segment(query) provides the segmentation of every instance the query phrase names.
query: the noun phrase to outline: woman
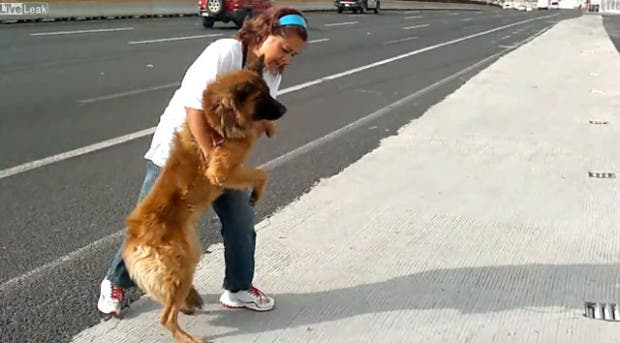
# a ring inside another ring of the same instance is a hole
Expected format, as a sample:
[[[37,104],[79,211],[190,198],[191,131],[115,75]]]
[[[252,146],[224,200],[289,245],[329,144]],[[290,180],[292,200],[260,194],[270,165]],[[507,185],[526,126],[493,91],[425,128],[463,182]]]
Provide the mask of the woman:
[[[175,132],[181,129],[186,119],[204,155],[208,157],[213,141],[202,113],[202,93],[208,83],[213,81],[218,74],[242,69],[246,63],[251,63],[259,56],[264,55],[266,65],[262,75],[275,98],[281,81],[282,71],[305,47],[308,36],[306,22],[301,12],[290,8],[273,8],[247,21],[235,38],[221,39],[210,44],[187,70],[180,87],[173,96],[160,119],[150,147],[145,156],[147,161],[146,174],[139,196],[139,202],[147,195],[167,160]],[[213,207],[221,222],[221,232],[225,249],[225,276],[223,284],[224,291],[220,298],[221,305],[234,308],[247,308],[257,311],[270,311],[274,306],[274,300],[252,285],[256,234],[254,228],[254,210],[249,204],[249,192],[229,190],[214,202]],[[124,299],[125,290],[135,286],[126,270],[120,249],[115,256],[106,277],[101,284],[100,296],[97,307],[100,313],[106,316],[119,316]]]

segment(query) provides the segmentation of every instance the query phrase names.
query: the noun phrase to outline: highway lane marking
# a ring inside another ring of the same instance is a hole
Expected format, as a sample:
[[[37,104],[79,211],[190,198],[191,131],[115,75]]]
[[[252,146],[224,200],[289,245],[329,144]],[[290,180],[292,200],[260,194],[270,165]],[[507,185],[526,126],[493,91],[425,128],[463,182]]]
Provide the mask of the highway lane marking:
[[[420,24],[411,26],[403,27],[403,29],[408,30],[412,29],[428,27],[430,25],[428,24]]]
[[[201,35],[185,36],[173,37],[154,39],[149,40],[133,41],[128,42],[128,44],[132,45],[141,44],[148,44],[165,42],[185,40],[197,39],[223,36],[223,33],[219,33],[215,34],[207,34]]]
[[[356,21],[352,21],[348,22],[332,23],[324,24],[324,26],[329,27],[341,26],[350,25],[358,24],[360,22]]]
[[[550,28],[552,26],[547,26],[535,34],[527,38],[515,45],[513,49],[506,49],[485,58],[471,65],[440,80],[372,113],[306,144],[284,154],[260,166],[268,170],[271,170],[291,160],[308,152],[321,145],[357,128],[365,126],[370,122],[392,112],[397,107],[404,104],[441,86],[482,65],[509,52],[532,40]],[[11,279],[5,282],[0,285],[0,292],[4,293],[8,289],[30,281],[30,279],[73,260],[79,259],[85,254],[104,244],[113,242],[124,235],[125,230],[120,230],[87,245],[75,251],[37,268],[22,275]],[[292,92],[293,87],[290,87],[282,91]],[[487,34],[495,31],[497,29],[491,29]],[[152,130],[154,131],[154,127],[143,131]],[[464,41],[463,37],[460,41]]]
[[[174,83],[172,83],[156,86],[144,88],[132,90],[124,92],[115,93],[97,97],[79,100],[78,99],[78,103],[82,104],[86,104],[104,100],[108,100],[126,96],[135,95],[147,92],[177,87],[181,84],[178,82]]]
[[[99,101],[109,100],[122,97],[144,93],[152,91],[160,90],[178,87],[181,84],[178,82],[172,83],[150,87],[142,88],[128,91],[124,92],[114,93],[97,97],[90,98],[78,100],[78,103],[83,104],[87,104]],[[327,41],[331,40],[328,38],[322,38],[308,41],[309,44],[313,44]]]
[[[399,43],[408,41],[418,39],[418,36],[410,36],[412,37],[401,38],[403,39],[392,40],[384,42],[385,45],[389,45]]]
[[[308,41],[309,45],[310,44],[318,43],[328,41],[331,39],[327,38],[323,38],[321,39],[317,39]]]
[[[339,73],[326,76],[283,89],[278,92],[278,96],[293,92],[330,81],[400,60],[406,58],[479,37],[483,36],[515,26],[553,17],[559,15],[559,13],[550,15],[542,16],[512,23],[440,43],[415,50],[389,58],[355,68]],[[112,146],[109,142],[114,142],[118,139],[124,143],[132,139],[125,138],[128,136],[137,139],[148,135],[154,128],[137,131],[135,136],[126,135],[109,140],[66,152],[1,170],[0,171],[0,179],[2,179],[48,165]]]
[[[30,33],[30,36],[41,36],[62,35],[76,34],[91,33],[112,32],[121,31],[129,31],[135,29],[132,27],[121,27],[119,28],[98,29],[80,30],[68,31],[64,31],[44,32]]]

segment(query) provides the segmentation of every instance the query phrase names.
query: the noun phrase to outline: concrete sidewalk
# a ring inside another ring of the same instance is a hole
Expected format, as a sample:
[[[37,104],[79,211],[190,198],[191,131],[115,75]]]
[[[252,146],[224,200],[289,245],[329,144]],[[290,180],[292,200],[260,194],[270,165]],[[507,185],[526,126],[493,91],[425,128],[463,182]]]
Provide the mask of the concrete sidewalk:
[[[619,302],[620,279],[619,180],[590,178],[588,172],[620,172],[620,119],[620,58],[603,29],[600,16],[585,16],[560,23],[553,29],[496,62],[422,116],[382,142],[380,147],[335,176],[320,182],[313,190],[258,225],[257,272],[255,284],[276,296],[277,309],[269,313],[221,309],[217,304],[223,271],[222,246],[215,246],[202,260],[195,284],[208,303],[204,312],[192,317],[181,316],[182,325],[190,332],[220,342],[618,342],[620,324],[583,318],[584,300]],[[170,334],[155,322],[161,308],[147,298],[135,303],[122,321],[111,320],[78,335],[74,342],[171,342]],[[608,121],[608,125],[591,125],[589,120]]]

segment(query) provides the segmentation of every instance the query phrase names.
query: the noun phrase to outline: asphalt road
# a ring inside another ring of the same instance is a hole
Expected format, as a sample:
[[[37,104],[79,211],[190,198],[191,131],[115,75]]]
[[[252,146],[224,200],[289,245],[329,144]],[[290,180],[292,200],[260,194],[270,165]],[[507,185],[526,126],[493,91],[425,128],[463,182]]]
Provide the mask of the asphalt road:
[[[251,164],[263,164],[285,155],[276,163],[271,163],[268,193],[257,209],[259,221],[307,191],[318,179],[333,175],[377,146],[380,139],[394,133],[400,126],[419,116],[490,62],[493,57],[442,83],[436,83],[495,54],[506,52],[560,20],[577,15],[571,11],[515,12],[482,7],[480,11],[417,11],[385,12],[380,15],[338,15],[334,13],[308,14],[312,42],[285,73],[282,89],[365,66],[369,68],[287,93],[279,97],[289,110],[274,139],[262,141],[254,152]],[[7,25],[0,30],[0,114],[0,176],[10,168],[153,127],[185,70],[210,41],[235,34],[229,27],[204,31],[197,18],[165,18],[109,21]],[[122,221],[134,204],[144,173],[143,155],[151,140],[147,136],[10,176],[0,178],[0,233],[0,318],[2,342],[63,342],[99,320],[95,307],[100,283],[111,257],[122,241]],[[358,125],[340,131],[326,139],[321,138],[391,104],[404,97],[425,89],[409,102],[388,109]],[[217,222],[209,213],[204,240],[206,245],[220,241]],[[403,57],[372,68],[369,64],[398,56]],[[195,35],[221,35],[188,39]],[[375,182],[382,182],[380,169]],[[76,33],[76,30],[106,30]]]
[[[603,17],[603,23],[606,30],[610,38],[614,44],[617,50],[620,52],[620,16],[616,15],[608,15]]]

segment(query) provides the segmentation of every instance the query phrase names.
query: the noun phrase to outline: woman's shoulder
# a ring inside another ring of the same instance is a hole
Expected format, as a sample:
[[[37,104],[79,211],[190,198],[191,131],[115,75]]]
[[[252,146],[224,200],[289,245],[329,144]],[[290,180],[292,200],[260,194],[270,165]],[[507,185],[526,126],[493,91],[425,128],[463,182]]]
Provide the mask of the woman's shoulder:
[[[241,50],[242,48],[241,42],[239,40],[232,38],[223,38],[215,41],[211,43],[208,47],[210,49],[215,49],[223,51],[234,51]]]

